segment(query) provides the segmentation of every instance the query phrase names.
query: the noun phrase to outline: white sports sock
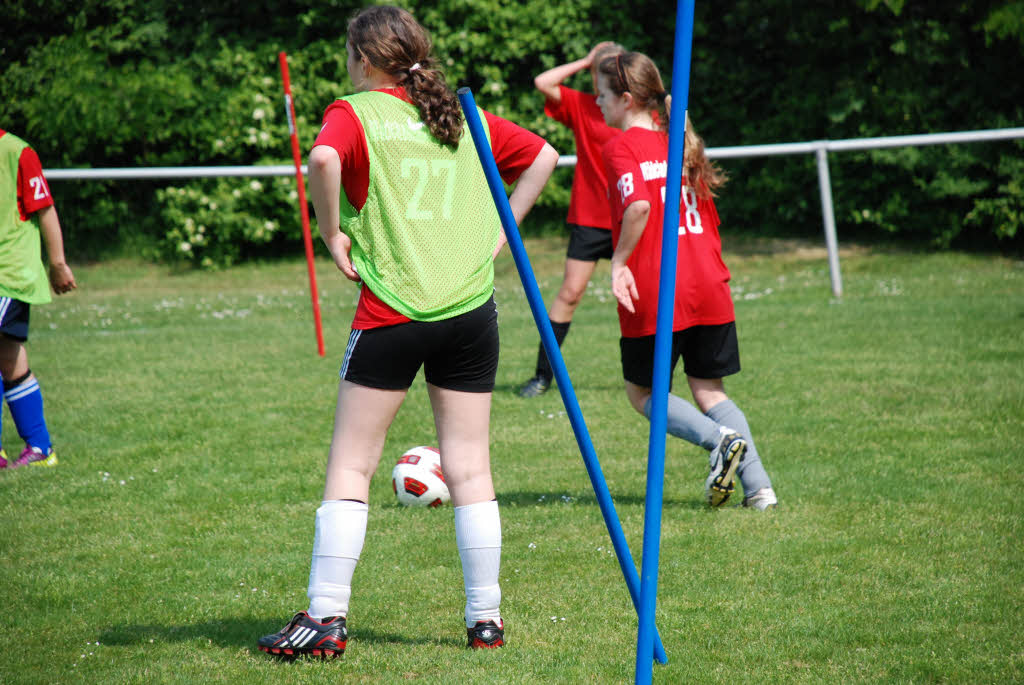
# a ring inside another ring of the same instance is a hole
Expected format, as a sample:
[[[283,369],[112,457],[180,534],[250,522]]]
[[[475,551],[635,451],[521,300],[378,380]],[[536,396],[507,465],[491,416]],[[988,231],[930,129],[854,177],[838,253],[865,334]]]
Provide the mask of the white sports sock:
[[[502,539],[498,503],[494,500],[455,507],[455,524],[456,540],[463,569],[466,598],[465,617],[467,628],[472,628],[477,621],[493,620],[500,624],[501,618],[499,608],[501,597],[499,575]]]
[[[362,502],[347,500],[323,501],[316,513],[316,527],[310,575],[307,593],[311,603],[307,612],[312,618],[319,620],[333,616],[347,616],[351,589],[351,581],[364,543],[368,513],[368,505]]]

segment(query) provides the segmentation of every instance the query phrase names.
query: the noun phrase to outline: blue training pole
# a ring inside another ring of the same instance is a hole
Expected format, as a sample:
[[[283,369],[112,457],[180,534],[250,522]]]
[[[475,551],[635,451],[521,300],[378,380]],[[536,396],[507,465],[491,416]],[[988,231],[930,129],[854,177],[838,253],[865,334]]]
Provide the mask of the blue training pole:
[[[651,683],[653,676],[652,656],[655,630],[655,616],[663,491],[668,396],[671,378],[671,345],[673,333],[679,216],[690,64],[695,0],[678,0],[672,78],[673,102],[670,117],[665,204],[662,232],[662,246],[650,418],[649,446],[641,579],[641,592],[635,678],[636,683]]]
[[[458,96],[480,160],[530,306],[580,450],[634,606],[638,611],[640,597],[637,571],[580,409],[538,287],[497,167],[479,116],[471,90],[465,87],[458,89]],[[656,629],[652,625],[652,640],[654,657],[661,663],[667,663],[667,658]]]

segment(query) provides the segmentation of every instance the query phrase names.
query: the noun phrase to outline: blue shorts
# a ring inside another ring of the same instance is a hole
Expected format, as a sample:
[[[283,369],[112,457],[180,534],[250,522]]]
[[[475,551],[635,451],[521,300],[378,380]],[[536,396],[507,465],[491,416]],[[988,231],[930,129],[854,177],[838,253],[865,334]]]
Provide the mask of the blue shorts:
[[[671,352],[671,377],[681,356],[684,361],[684,369],[687,376],[705,379],[717,379],[740,372],[740,362],[735,322],[720,325],[695,326],[673,333]],[[653,387],[654,349],[655,335],[635,338],[620,338],[620,349],[624,380],[642,387]]]
[[[496,306],[493,297],[476,309],[445,320],[428,322],[414,321],[379,328],[351,331],[340,374],[340,378],[365,387],[396,390],[409,388],[422,365],[426,382],[441,388],[466,392],[488,393],[493,391],[498,363],[499,343]]]
[[[28,303],[8,297],[0,297],[0,333],[19,342],[25,342],[28,338],[30,307]]]

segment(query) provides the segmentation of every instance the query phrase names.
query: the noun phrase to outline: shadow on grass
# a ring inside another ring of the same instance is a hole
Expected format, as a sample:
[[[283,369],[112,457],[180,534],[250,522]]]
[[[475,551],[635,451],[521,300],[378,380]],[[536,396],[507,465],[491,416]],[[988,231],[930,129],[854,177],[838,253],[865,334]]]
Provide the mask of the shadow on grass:
[[[184,643],[206,640],[215,645],[227,648],[248,648],[253,653],[258,653],[256,642],[259,637],[279,631],[288,619],[272,620],[254,617],[236,617],[201,623],[181,625],[131,624],[110,626],[101,633],[99,641],[108,646],[142,646],[152,643],[164,644],[178,642]],[[410,636],[405,634],[375,630],[361,626],[354,626],[349,638],[350,642],[405,645],[465,646],[465,636],[454,633],[450,636],[431,635],[427,630],[423,636]]]
[[[607,382],[587,382],[586,391],[605,391],[622,392],[623,382],[619,374],[619,369],[616,369]],[[518,396],[518,392],[527,379],[525,373],[521,381],[514,383],[495,383],[494,394],[505,394]],[[541,397],[549,397],[560,404],[562,403],[556,383],[552,383],[551,388]],[[536,401],[537,398],[518,398],[525,402]],[[577,390],[575,382],[573,390]]]
[[[535,491],[501,491],[496,494],[500,505],[521,506],[565,506],[569,505],[598,507],[596,495],[592,494],[581,495]],[[699,498],[676,499],[666,495],[663,499],[663,507],[668,507],[680,509],[703,509],[708,506]],[[616,507],[623,506],[641,506],[645,504],[645,496],[640,494],[613,495],[612,500]]]

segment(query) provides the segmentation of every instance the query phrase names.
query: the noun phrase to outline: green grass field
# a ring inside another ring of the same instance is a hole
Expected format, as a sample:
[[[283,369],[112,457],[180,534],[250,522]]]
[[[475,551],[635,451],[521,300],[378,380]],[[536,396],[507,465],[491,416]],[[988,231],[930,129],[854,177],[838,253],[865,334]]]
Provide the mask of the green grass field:
[[[433,425],[422,380],[418,378],[394,424],[371,497],[370,530],[355,580],[348,650],[341,661],[281,663],[255,650],[255,640],[306,606],[305,589],[337,382],[356,292],[324,261],[317,263],[328,356],[317,356],[304,264],[298,261],[185,274],[130,261],[77,267],[79,291],[33,311],[30,356],[45,393],[48,418],[61,461],[59,468],[0,471],[0,616],[0,683],[37,683],[632,682],[637,622],[558,392],[523,401],[512,390],[533,372],[537,335],[508,253],[499,258],[497,288],[503,346],[492,419],[492,460],[504,527],[502,578],[508,647],[495,653],[465,650],[461,572],[450,511],[399,508],[389,489],[390,466],[407,447],[433,442]],[[733,280],[744,369],[726,387],[747,415],[781,503],[774,513],[706,509],[700,500],[707,459],[699,449],[671,438],[668,442],[657,621],[670,663],[655,668],[655,682],[1011,682],[1024,680],[1024,445],[1024,263],[997,257],[850,249],[843,253],[844,298],[831,298],[824,252],[814,246],[745,242],[725,245]],[[621,388],[615,313],[604,262],[579,310],[564,352],[601,463],[636,559],[642,534],[647,424],[630,409]],[[552,238],[528,243],[548,303],[560,281],[564,241]],[[22,447],[5,409],[3,435],[8,454]]]

